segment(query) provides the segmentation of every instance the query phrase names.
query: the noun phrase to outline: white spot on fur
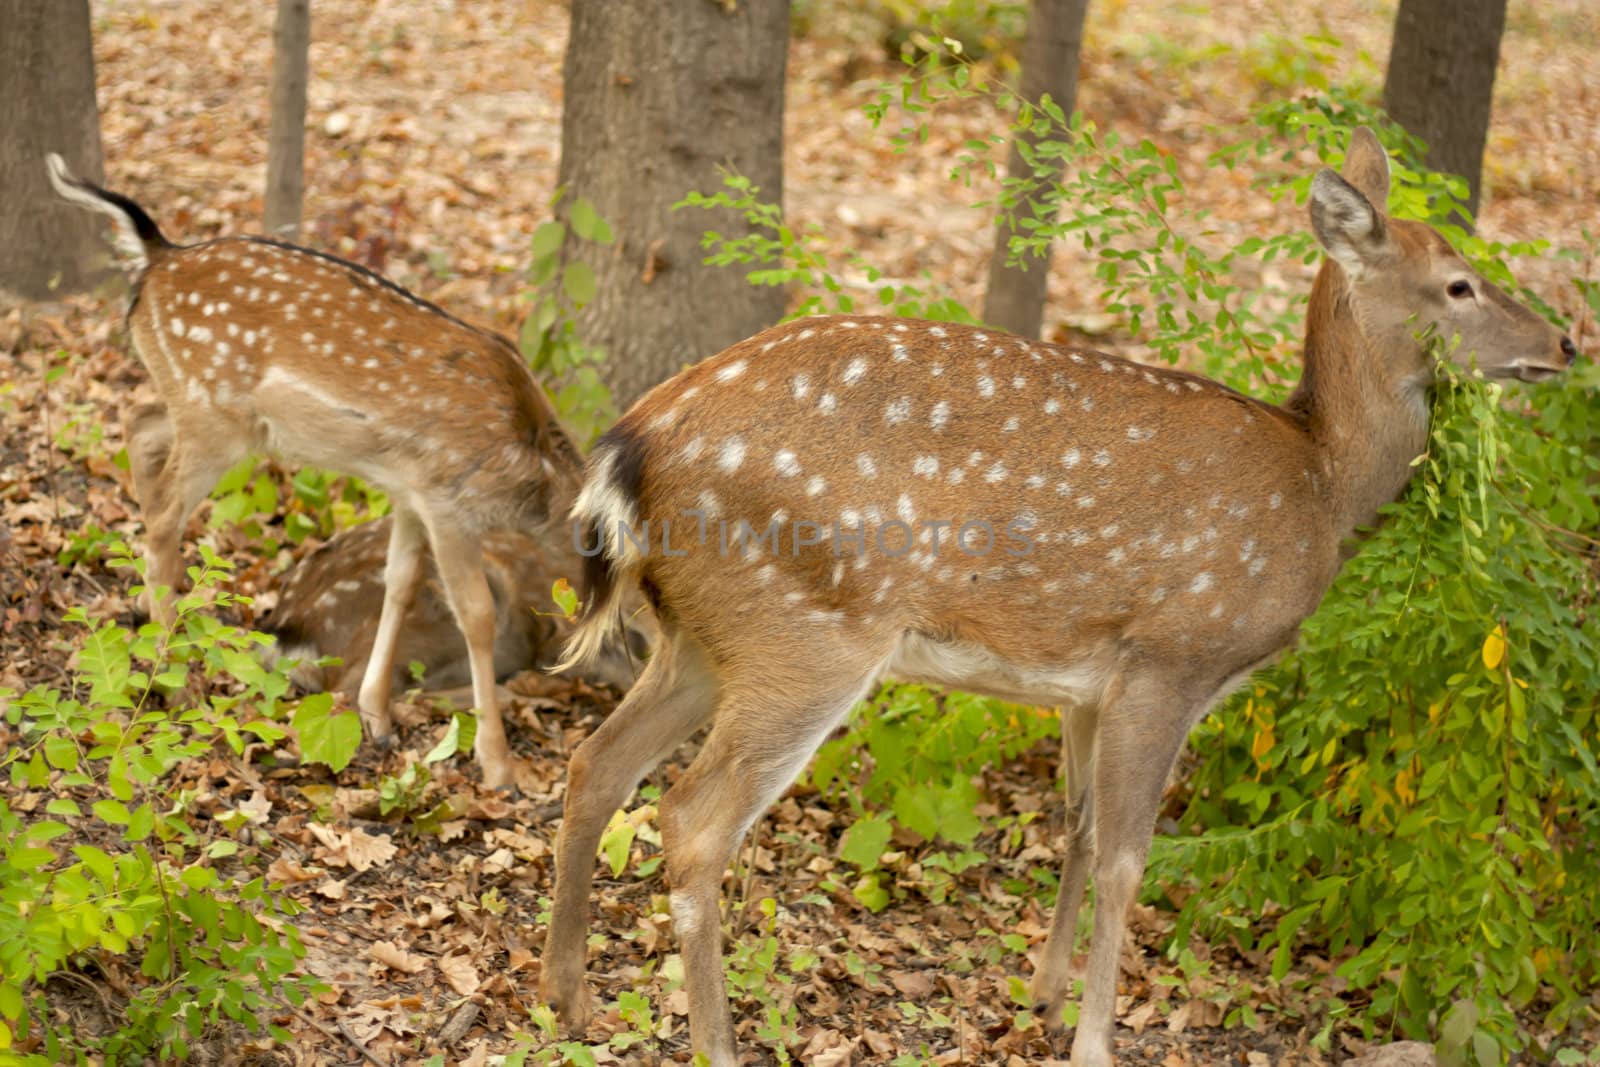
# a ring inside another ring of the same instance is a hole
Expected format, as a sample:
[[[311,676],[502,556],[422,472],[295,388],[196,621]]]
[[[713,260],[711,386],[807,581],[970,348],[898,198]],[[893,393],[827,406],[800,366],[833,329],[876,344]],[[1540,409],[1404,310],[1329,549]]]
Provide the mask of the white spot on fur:
[[[792,477],[801,474],[801,467],[797,460],[795,453],[789,450],[781,450],[775,455],[774,462],[775,469],[782,475]]]
[[[1188,591],[1192,594],[1200,594],[1210,589],[1213,584],[1213,576],[1208,572],[1199,572],[1188,587]]]
[[[728,473],[736,472],[742,464],[746,454],[746,445],[742,438],[733,435],[724,443],[719,454],[718,463],[722,470]]]
[[[948,422],[950,414],[950,406],[948,402],[941,400],[934,405],[931,411],[929,422],[933,430],[941,430]]]

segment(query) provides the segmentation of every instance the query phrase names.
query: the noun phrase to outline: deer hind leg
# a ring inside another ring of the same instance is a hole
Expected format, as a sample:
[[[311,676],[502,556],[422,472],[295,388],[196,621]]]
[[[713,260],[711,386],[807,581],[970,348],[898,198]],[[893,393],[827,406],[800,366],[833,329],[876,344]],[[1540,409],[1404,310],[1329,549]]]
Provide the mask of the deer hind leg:
[[[1031,999],[1034,1014],[1052,1028],[1060,1025],[1063,1004],[1070,989],[1070,969],[1079,912],[1094,848],[1092,782],[1098,712],[1092,705],[1062,708],[1061,728],[1066,800],[1065,827],[1066,851],[1052,924],[1038,969],[1032,982]]]
[[[681,632],[666,634],[625,699],[572,755],[568,768],[563,820],[555,842],[554,903],[541,966],[540,994],[572,1032],[581,1034],[588,1024],[589,1004],[584,979],[589,902],[599,841],[613,812],[623,806],[643,776],[710,719],[716,701],[717,679],[698,644]]]
[[[146,527],[145,605],[151,617],[164,626],[172,626],[176,618],[176,598],[182,577],[181,540],[187,520],[231,465],[246,453],[228,445],[234,437],[229,427],[216,432],[204,427],[184,434],[161,403],[140,403],[129,408],[124,417],[125,437],[137,494]],[[207,442],[204,448],[188,447],[191,440]]]
[[[510,755],[495,687],[494,658],[496,607],[484,569],[481,538],[475,533],[431,520],[427,531],[439,574],[454,616],[466,640],[478,723],[474,748],[486,788],[499,789],[514,786],[514,762]]]
[[[426,535],[420,516],[397,501],[390,530],[384,571],[385,591],[378,625],[358,694],[358,706],[363,724],[369,737],[379,739],[388,737],[394,730],[389,706],[395,655],[400,632],[421,578],[422,551]]]
[[[819,657],[796,655],[793,662],[828,663],[827,676],[811,680],[808,688],[778,689],[768,675],[725,686],[710,735],[688,772],[663,796],[660,811],[662,838],[668,872],[673,923],[684,963],[692,1046],[707,1056],[712,1067],[733,1067],[737,1063],[732,1019],[723,979],[720,883],[745,833],[766,808],[788,787],[827,735],[868,692],[879,670],[852,666],[847,655]]]
[[[1206,708],[1211,691],[1198,695],[1189,688],[1147,675],[1115,680],[1102,703],[1093,771],[1094,817],[1094,877],[1096,893],[1093,935],[1080,1017],[1072,1048],[1071,1067],[1109,1067],[1113,1063],[1111,1038],[1115,1019],[1115,998],[1128,909],[1138,894],[1164,786],[1191,725]]]

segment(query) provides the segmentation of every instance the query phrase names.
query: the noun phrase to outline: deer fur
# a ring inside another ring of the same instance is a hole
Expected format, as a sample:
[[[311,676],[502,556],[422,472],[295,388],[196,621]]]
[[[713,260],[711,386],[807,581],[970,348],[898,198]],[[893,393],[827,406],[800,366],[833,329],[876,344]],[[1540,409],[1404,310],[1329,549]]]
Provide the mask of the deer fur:
[[[171,592],[181,583],[180,541],[187,519],[229,467],[254,452],[363,477],[389,494],[395,516],[387,551],[385,594],[374,646],[358,700],[364,726],[374,738],[393,732],[388,705],[398,631],[420,580],[423,545],[430,547],[455,617],[467,641],[479,723],[475,751],[487,786],[512,785],[513,767],[494,693],[495,608],[483,568],[481,538],[493,529],[544,530],[571,505],[582,457],[511,341],[468,324],[373,273],[336,257],[261,237],[225,237],[187,246],[173,245],[134,201],[72,177],[59,155],[48,159],[51,181],[62,198],[110,217],[136,278],[126,324],[132,347],[149,373],[160,401],[134,405],[124,419],[133,476],[146,526],[146,583],[151,614],[167,626],[176,618]]]
[[[1323,169],[1311,185],[1311,223],[1327,256],[1311,290],[1301,387],[1279,408],[1197,376],[973,327],[853,316],[804,319],[770,329],[688,369],[644,396],[597,445],[573,516],[594,556],[587,562],[586,618],[568,650],[578,660],[602,646],[623,590],[640,587],[661,626],[659,648],[626,700],[572,756],[540,991],[570,1027],[582,1029],[590,1011],[583,975],[589,892],[600,834],[643,774],[697,729],[710,728],[697,758],[660,801],[660,819],[674,925],[684,960],[692,1043],[716,1067],[737,1062],[721,963],[720,881],[742,835],[798,774],[820,743],[886,675],[1064,706],[1068,842],[1054,924],[1032,987],[1037,1015],[1060,1020],[1077,914],[1091,865],[1098,895],[1073,1065],[1109,1065],[1125,911],[1138,892],[1164,782],[1192,725],[1254,669],[1289,645],[1336,575],[1347,539],[1402,489],[1425,442],[1433,358],[1416,333],[1432,324],[1489,377],[1545,378],[1575,357],[1571,340],[1481,279],[1429,226],[1385,217],[1389,163],[1373,134],[1356,131],[1341,175]],[[741,522],[779,538],[728,538],[751,552],[726,551],[721,536]],[[985,525],[995,536],[986,554],[970,542]],[[975,523],[965,551],[954,541],[962,523]],[[819,544],[804,521],[833,529]]]

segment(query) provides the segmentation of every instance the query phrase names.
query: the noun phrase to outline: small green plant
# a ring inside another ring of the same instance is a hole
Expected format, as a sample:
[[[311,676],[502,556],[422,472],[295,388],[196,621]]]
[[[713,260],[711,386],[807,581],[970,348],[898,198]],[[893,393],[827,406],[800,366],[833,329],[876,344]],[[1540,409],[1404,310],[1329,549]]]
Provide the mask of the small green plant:
[[[263,860],[236,832],[251,820],[247,812],[204,811],[172,775],[185,761],[220,749],[239,759],[248,744],[281,742],[287,677],[263,666],[254,654],[263,638],[219,623],[197,595],[180,598],[175,629],[148,624],[137,632],[72,611],[67,620],[83,628],[76,670],[63,690],[41,686],[22,694],[0,689],[0,708],[14,740],[0,757],[10,788],[0,799],[0,1059],[44,1066],[96,1057],[108,1063],[183,1059],[202,1032],[226,1020],[254,1032],[281,1002],[298,1003],[315,984],[294,973],[303,951],[294,926],[282,920],[298,908],[272,891],[256,869]],[[100,965],[123,956],[119,969],[138,976],[118,1010],[121,1025],[107,1034],[59,1030],[44,990],[54,974]],[[194,573],[196,589],[226,604],[232,598],[219,587],[224,565],[210,556]],[[217,685],[202,703],[182,697],[195,674]],[[175,699],[170,711],[157,707],[163,693]],[[266,1022],[280,1040],[289,1035]]]
[[[878,307],[893,314],[945,321],[976,323],[976,318],[951,296],[905,284],[878,285],[884,275],[855,252],[846,254],[844,267],[836,266],[818,226],[798,233],[783,220],[780,205],[760,200],[759,189],[741,174],[724,173],[722,190],[710,195],[693,191],[674,207],[729,208],[742,215],[750,232],[733,237],[714,230],[703,233],[701,246],[708,251],[705,262],[714,265],[749,267],[745,276],[751,285],[799,288],[806,295],[788,318],[827,313],[865,313],[872,305],[863,308],[840,277],[844,270],[856,272],[866,281]]]
[[[272,554],[281,546],[273,536],[270,521],[282,507],[284,532],[290,544],[298,544],[311,536],[327,538],[335,532],[384,515],[389,511],[387,495],[354,476],[344,476],[318,468],[302,467],[290,474],[286,499],[283,490],[283,477],[272,464],[252,455],[229,469],[212,492],[211,526],[237,525],[252,542],[260,543],[262,554]]]
[[[581,340],[572,316],[595,298],[597,282],[590,266],[567,255],[569,241],[609,244],[614,238],[611,228],[588,200],[574,198],[563,222],[552,218],[535,229],[527,277],[530,287],[523,296],[532,305],[519,335],[519,346],[534,372],[551,387],[559,414],[586,445],[615,420],[617,413],[610,391],[598,373],[606,352]],[[558,192],[551,207],[558,206],[564,194]]]

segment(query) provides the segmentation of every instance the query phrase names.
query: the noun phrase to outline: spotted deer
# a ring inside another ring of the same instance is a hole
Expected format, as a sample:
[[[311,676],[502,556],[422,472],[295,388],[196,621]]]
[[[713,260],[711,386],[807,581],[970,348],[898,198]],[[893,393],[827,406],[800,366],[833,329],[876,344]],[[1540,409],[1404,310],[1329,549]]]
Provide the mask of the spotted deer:
[[[420,578],[423,546],[431,547],[450,605],[467,643],[478,723],[475,752],[488,787],[511,785],[514,771],[495,697],[493,662],[495,607],[483,570],[481,540],[490,529],[543,529],[567,510],[581,478],[581,456],[513,345],[501,336],[463,322],[368,270],[326,254],[260,237],[224,237],[192,245],[174,245],[136,202],[72,177],[60,156],[49,156],[49,174],[59,196],[112,218],[118,247],[136,275],[126,330],[161,399],[131,407],[124,420],[134,485],[145,521],[148,606],[154,618],[171,625],[180,574],[180,541],[187,519],[228,468],[259,451],[361,477],[388,492],[395,515],[387,550],[384,602],[358,702],[365,729],[377,739],[392,733],[389,701],[393,661],[400,628]]]
[[[1321,169],[1310,187],[1310,222],[1326,255],[1309,297],[1302,380],[1285,405],[1275,407],[1195,375],[967,326],[866,317],[813,317],[774,327],[686,370],[644,396],[594,448],[574,515],[587,549],[585,611],[568,656],[577,663],[601,649],[625,589],[641,588],[661,628],[656,652],[629,695],[571,758],[540,993],[573,1029],[586,1025],[585,934],[596,847],[608,820],[646,771],[699,728],[710,726],[698,756],[659,802],[673,925],[684,960],[692,1044],[716,1067],[737,1063],[721,965],[720,880],[741,838],[854,706],[886,676],[1063,707],[1067,848],[1053,925],[1031,988],[1039,1017],[1061,1020],[1076,920],[1091,865],[1098,893],[1073,1065],[1109,1065],[1124,914],[1139,889],[1163,786],[1190,728],[1222,696],[1290,643],[1335,576],[1351,535],[1401,492],[1426,441],[1432,357],[1418,330],[1430,325],[1461,342],[1452,356],[1494,378],[1546,379],[1576,358],[1572,341],[1477,275],[1429,226],[1385,216],[1389,162],[1371,131],[1356,131],[1341,174]]]
[[[270,613],[257,622],[258,629],[277,638],[274,655],[299,660],[290,675],[303,689],[355,692],[367,669],[386,588],[384,570],[393,519],[386,517],[341,532],[306,556],[289,574]],[[556,620],[550,592],[556,580],[578,574],[577,558],[564,528],[551,540],[512,530],[491,531],[483,537],[483,566],[496,610],[493,664],[496,679],[554,664],[567,631]],[[391,675],[391,686],[419,685],[434,692],[470,684],[470,658],[430,553],[424,552],[422,580],[400,627]],[[586,680],[623,689],[630,685],[649,647],[644,631],[630,627],[627,642],[610,645],[580,673]],[[415,662],[423,667],[420,680],[414,680],[408,667]],[[339,664],[318,665],[323,657],[336,657]]]

